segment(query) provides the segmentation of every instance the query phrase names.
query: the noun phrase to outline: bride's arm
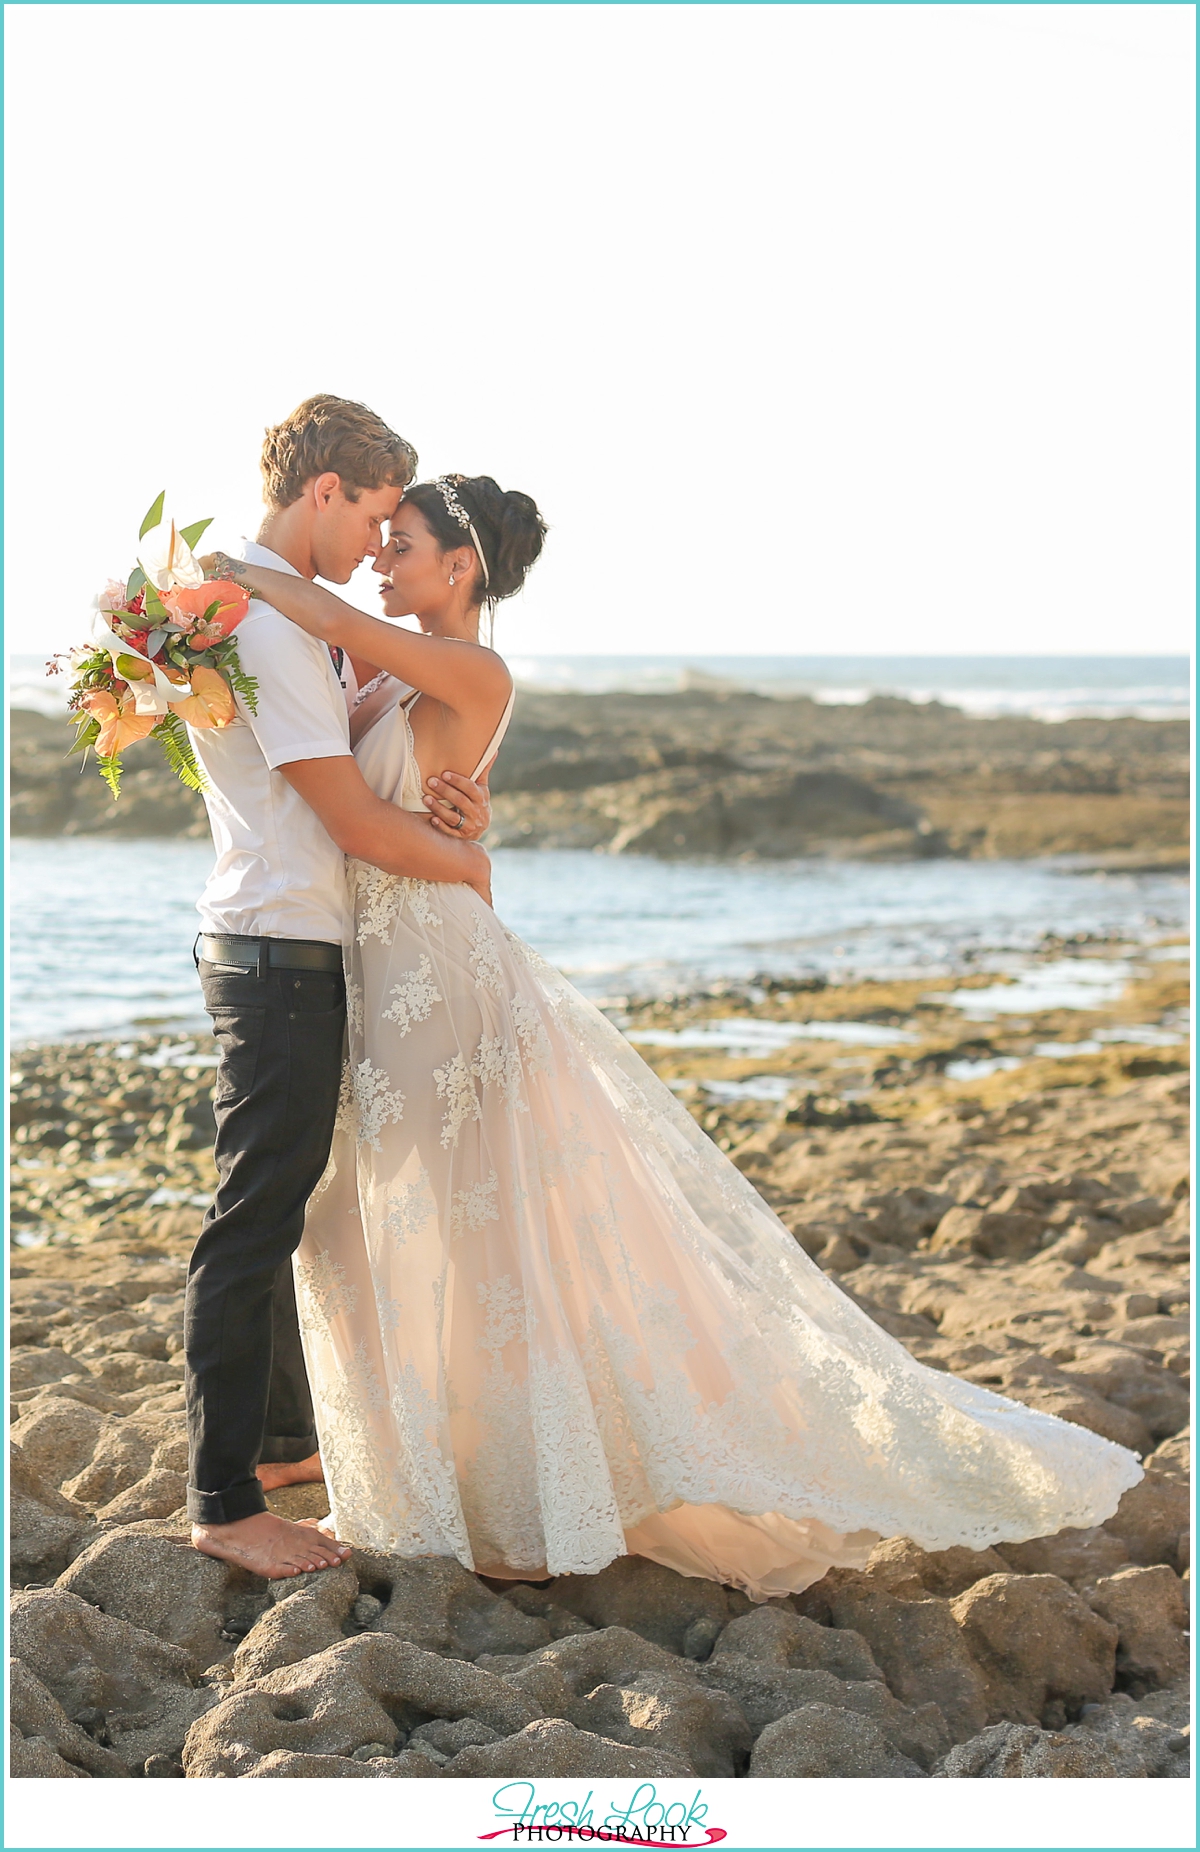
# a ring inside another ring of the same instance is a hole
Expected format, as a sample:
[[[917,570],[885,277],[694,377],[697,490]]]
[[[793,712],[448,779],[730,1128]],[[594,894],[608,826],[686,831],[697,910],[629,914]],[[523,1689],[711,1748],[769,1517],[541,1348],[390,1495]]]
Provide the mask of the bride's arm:
[[[501,658],[489,649],[452,640],[426,637],[371,618],[327,590],[302,577],[221,555],[210,555],[202,562],[241,584],[326,645],[338,647],[373,664],[457,712],[480,702],[491,708],[504,702],[511,689],[511,678]]]

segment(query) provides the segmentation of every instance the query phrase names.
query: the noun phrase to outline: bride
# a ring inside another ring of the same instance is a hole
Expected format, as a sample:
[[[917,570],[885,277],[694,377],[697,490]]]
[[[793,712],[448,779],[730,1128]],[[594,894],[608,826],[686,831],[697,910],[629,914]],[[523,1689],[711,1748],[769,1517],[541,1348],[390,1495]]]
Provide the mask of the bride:
[[[356,927],[346,954],[350,1046],[334,1153],[310,1206],[296,1268],[302,1328],[337,1535],[401,1555],[447,1555],[494,1579],[596,1572],[624,1552],[739,1587],[756,1600],[804,1588],[832,1566],[861,1566],[878,1538],[903,1534],[927,1549],[1025,1539],[1100,1522],[1142,1473],[1135,1456],[1099,1436],[916,1362],[829,1280],[613,1026],[466,886],[438,886],[350,863]],[[369,618],[307,580],[236,561],[236,577],[309,632],[384,671],[364,689],[352,728],[353,751],[373,790],[405,808],[423,810],[423,769],[491,762],[512,711],[512,681],[499,657],[479,643],[480,612],[520,589],[546,530],[532,501],[485,478],[445,477],[407,491],[376,564],[385,615],[417,617],[422,636]]]

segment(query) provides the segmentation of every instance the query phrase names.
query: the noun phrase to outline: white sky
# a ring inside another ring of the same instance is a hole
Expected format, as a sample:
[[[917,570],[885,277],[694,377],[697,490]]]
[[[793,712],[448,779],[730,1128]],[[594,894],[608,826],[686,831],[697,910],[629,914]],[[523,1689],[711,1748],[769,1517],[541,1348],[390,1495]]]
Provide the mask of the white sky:
[[[256,526],[261,430],[318,389],[365,399],[419,447],[423,471],[486,471],[537,496],[553,532],[526,595],[501,610],[496,642],[513,653],[1144,652],[1188,649],[1192,626],[1193,8],[1181,5],[219,5],[8,6],[8,643],[16,651],[61,646],[84,635],[91,592],[131,561],[138,518],[161,486],[181,521],[213,513],[223,539]]]

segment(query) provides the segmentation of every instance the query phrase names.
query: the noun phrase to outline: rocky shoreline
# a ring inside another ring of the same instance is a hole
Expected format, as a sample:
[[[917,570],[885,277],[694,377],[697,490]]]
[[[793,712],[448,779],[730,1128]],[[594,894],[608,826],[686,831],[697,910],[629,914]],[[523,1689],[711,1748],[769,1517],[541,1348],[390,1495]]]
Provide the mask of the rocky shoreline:
[[[486,1583],[447,1559],[402,1560],[359,1549],[345,1569],[269,1585],[194,1554],[185,1542],[181,1279],[211,1181],[211,1043],[163,1041],[24,1049],[14,1059],[13,1773],[29,1777],[407,1778],[608,1775],[1175,1778],[1187,1773],[1189,1351],[1186,967],[1166,948],[1122,955],[1129,982],[1096,991],[1096,1007],[1060,1007],[1045,986],[1024,1009],[984,1014],[995,975],[835,987],[813,979],[613,1005],[618,1020],[821,1266],[914,1356],[1113,1438],[1143,1454],[1147,1475],[1097,1529],[986,1549],[925,1553],[902,1538],[879,1544],[864,1572],[834,1571],[803,1594],[755,1608],[739,1592],[626,1557],[597,1576],[559,1577],[547,1585]],[[1042,973],[1117,960],[1111,944],[1045,945]],[[320,1488],[296,1488],[271,1500],[295,1516],[324,1511]]]
[[[977,718],[945,705],[878,696],[862,705],[823,705],[805,697],[774,699],[735,689],[695,687],[672,694],[557,694],[524,688],[493,778],[496,845],[599,849],[612,853],[778,857],[814,854],[880,860],[935,856],[982,858],[1073,855],[1103,866],[1185,867],[1188,857],[1188,723],[1181,721],[1078,719],[1054,723],[1023,717]],[[121,800],[115,804],[93,771],[63,757],[70,739],[64,722],[20,709],[11,714],[12,829],[19,835],[206,836],[202,801],[179,785],[150,745],[130,749]]]

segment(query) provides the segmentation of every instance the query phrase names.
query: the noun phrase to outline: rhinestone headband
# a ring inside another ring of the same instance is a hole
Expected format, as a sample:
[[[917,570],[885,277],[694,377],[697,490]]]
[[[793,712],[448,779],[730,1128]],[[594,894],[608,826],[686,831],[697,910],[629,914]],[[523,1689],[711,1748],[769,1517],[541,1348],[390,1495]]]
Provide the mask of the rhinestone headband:
[[[440,491],[448,513],[459,525],[468,531],[473,547],[477,554],[484,579],[485,592],[490,583],[489,568],[474,525],[467,510],[458,498],[456,481],[454,477],[444,476],[435,480],[434,486]]]

